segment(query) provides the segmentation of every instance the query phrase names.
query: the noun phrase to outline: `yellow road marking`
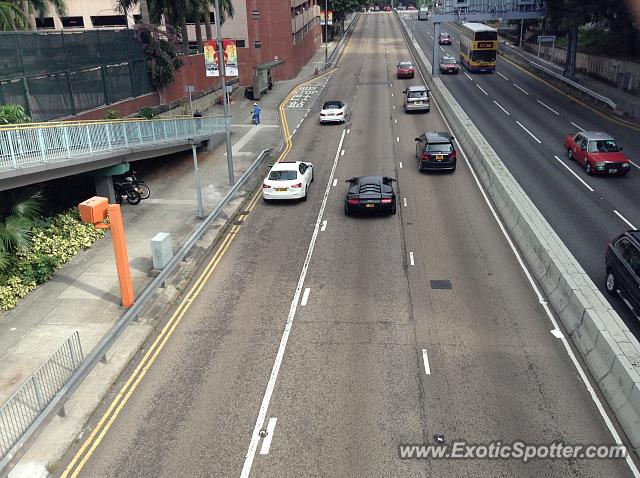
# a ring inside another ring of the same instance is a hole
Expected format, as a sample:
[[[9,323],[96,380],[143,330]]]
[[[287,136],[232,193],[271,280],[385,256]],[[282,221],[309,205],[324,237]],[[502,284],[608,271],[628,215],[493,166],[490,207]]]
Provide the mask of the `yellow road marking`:
[[[577,98],[566,93],[554,85],[528,71],[503,55],[500,55],[501,58],[531,77],[536,80],[548,86],[558,93],[567,98],[574,101],[602,117],[619,125],[627,127],[636,131],[640,131],[640,128],[631,123],[616,118],[600,111],[583,102]]]
[[[160,353],[182,319],[202,290],[231,244],[241,226],[234,225],[229,231],[211,260],[200,275],[142,359],[118,393],[91,433],[82,445],[62,474],[60,478],[76,478],[102,441],[135,390]],[[286,145],[278,161],[284,160],[291,149],[292,144],[287,121],[284,106],[299,87],[332,72],[332,70],[297,85],[291,91],[279,106]],[[249,203],[247,211],[251,212],[255,207],[261,194],[261,185]],[[242,213],[239,217],[244,219],[249,213]]]

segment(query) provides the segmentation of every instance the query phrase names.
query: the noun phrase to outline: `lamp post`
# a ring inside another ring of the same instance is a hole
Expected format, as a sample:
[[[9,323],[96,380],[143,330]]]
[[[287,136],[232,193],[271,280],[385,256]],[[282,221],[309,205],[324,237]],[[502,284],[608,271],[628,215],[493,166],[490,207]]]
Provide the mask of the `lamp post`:
[[[204,216],[202,194],[201,187],[200,174],[197,157],[196,146],[196,141],[190,137],[188,140],[191,146],[194,166],[195,184],[197,203],[196,212],[196,216],[201,220]]]
[[[325,64],[328,63],[328,0],[325,0],[325,10],[324,8],[325,24]]]
[[[225,71],[226,67],[224,59],[224,53],[221,30],[220,0],[215,0],[215,7],[216,11],[215,18],[217,39],[219,66],[219,72],[221,80],[221,84],[223,91],[224,116],[225,126],[225,138],[227,154],[227,160],[229,184],[233,186],[235,182],[234,176],[232,152],[232,146],[230,136],[230,123],[228,97],[227,95],[225,79]]]

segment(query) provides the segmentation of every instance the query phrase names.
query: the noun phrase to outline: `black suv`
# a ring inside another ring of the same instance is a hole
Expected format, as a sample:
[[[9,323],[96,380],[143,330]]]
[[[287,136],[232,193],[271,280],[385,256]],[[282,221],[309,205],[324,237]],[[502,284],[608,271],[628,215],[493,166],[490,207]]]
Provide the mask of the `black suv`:
[[[427,132],[415,139],[416,143],[416,158],[418,165],[420,171],[427,170],[447,170],[451,172],[455,171],[456,167],[456,158],[457,154],[452,141],[454,139],[449,133],[443,132]]]
[[[605,284],[607,292],[612,295],[620,294],[623,299],[630,305],[635,315],[640,318],[640,230],[631,230],[622,234],[609,243],[606,255],[606,280]]]

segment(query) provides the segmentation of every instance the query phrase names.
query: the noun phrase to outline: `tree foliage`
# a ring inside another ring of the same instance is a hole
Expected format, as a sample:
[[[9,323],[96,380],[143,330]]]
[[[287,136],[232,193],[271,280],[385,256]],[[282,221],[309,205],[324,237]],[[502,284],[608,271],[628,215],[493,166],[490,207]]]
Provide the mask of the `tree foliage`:
[[[135,29],[137,38],[143,43],[145,55],[147,58],[147,65],[153,86],[158,90],[173,82],[175,77],[175,71],[181,67],[183,63],[182,56],[176,46],[176,39],[169,30],[162,31],[150,25],[138,25]]]

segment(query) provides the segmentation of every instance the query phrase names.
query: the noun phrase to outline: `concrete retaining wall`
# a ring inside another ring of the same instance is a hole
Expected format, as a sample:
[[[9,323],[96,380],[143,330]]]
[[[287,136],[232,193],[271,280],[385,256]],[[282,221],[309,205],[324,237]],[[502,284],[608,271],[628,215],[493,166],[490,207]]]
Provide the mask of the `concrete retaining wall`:
[[[410,49],[418,65],[427,75],[427,82],[445,117],[453,129],[452,133],[467,155],[488,194],[552,307],[562,322],[634,448],[640,449],[640,344],[600,292],[528,197],[491,147],[438,77],[430,77],[431,65],[419,46],[410,36],[404,20],[398,16]]]

